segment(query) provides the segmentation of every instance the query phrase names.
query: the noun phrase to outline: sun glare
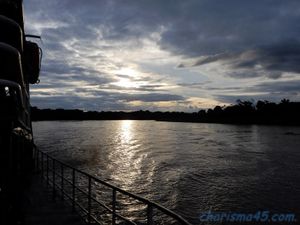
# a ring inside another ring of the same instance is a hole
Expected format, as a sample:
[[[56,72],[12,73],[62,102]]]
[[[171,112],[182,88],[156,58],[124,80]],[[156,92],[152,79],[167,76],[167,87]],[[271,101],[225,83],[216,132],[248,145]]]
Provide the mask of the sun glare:
[[[115,73],[119,75],[123,75],[127,76],[134,77],[137,75],[137,71],[131,68],[122,68],[119,70],[115,71]]]
[[[133,81],[132,79],[138,76],[138,72],[132,68],[126,67],[115,71],[114,72],[118,77],[118,81],[113,83],[115,85],[120,86],[118,87],[129,88],[136,88],[139,86],[136,81]]]
[[[135,88],[139,86],[134,82],[129,79],[125,78],[122,78],[117,82],[112,83],[120,87],[129,88]]]

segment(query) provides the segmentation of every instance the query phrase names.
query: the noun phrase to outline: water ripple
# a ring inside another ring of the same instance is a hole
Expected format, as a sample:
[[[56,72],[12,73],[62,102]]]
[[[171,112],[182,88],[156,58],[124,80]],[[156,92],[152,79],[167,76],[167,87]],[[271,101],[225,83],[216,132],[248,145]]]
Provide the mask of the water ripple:
[[[156,201],[182,214],[195,224],[199,224],[198,215],[205,210],[252,212],[259,210],[267,210],[279,212],[300,212],[300,163],[299,138],[300,128],[294,127],[243,126],[212,124],[173,123],[146,121],[83,121],[79,122],[37,122],[33,124],[36,143],[45,151],[75,166],[128,190]],[[139,208],[132,208],[133,212]]]

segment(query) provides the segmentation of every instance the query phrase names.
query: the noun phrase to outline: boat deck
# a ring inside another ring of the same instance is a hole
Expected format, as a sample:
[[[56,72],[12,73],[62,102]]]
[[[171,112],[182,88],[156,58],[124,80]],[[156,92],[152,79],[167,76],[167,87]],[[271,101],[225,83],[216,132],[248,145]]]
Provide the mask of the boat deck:
[[[32,182],[31,187],[26,190],[24,204],[24,225],[85,225],[87,224],[77,213],[72,211],[72,207],[58,197],[55,199],[53,199],[52,191],[43,181],[37,174],[36,174],[32,176]]]

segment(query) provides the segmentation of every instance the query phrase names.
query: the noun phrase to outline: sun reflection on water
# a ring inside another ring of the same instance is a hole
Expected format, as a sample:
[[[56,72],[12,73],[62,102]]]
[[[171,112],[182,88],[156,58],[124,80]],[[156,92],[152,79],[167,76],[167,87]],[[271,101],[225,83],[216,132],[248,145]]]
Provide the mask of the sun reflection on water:
[[[117,129],[116,134],[114,138],[114,151],[111,151],[109,157],[111,162],[114,162],[110,165],[111,175],[111,179],[116,181],[124,187],[130,189],[134,184],[137,178],[139,178],[141,173],[142,161],[145,155],[139,153],[140,145],[137,139],[137,134],[135,130],[135,121],[127,120],[119,121],[119,125],[115,128]]]
[[[131,142],[133,138],[133,122],[135,121],[129,120],[123,120],[120,125],[121,141],[121,145],[127,145],[131,144]]]

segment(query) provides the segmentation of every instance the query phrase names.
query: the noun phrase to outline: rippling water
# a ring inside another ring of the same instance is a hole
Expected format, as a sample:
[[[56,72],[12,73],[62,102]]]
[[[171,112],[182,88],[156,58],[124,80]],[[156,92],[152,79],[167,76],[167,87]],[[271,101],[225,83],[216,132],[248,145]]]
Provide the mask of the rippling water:
[[[232,125],[141,121],[125,121],[37,122],[33,124],[36,144],[43,150],[64,161],[125,189],[141,195],[157,202],[177,212],[196,225],[200,223],[198,218],[200,213],[208,210],[224,212],[234,211],[238,212],[251,213],[261,210],[268,210],[281,213],[291,212],[300,214],[300,128],[296,127]]]

